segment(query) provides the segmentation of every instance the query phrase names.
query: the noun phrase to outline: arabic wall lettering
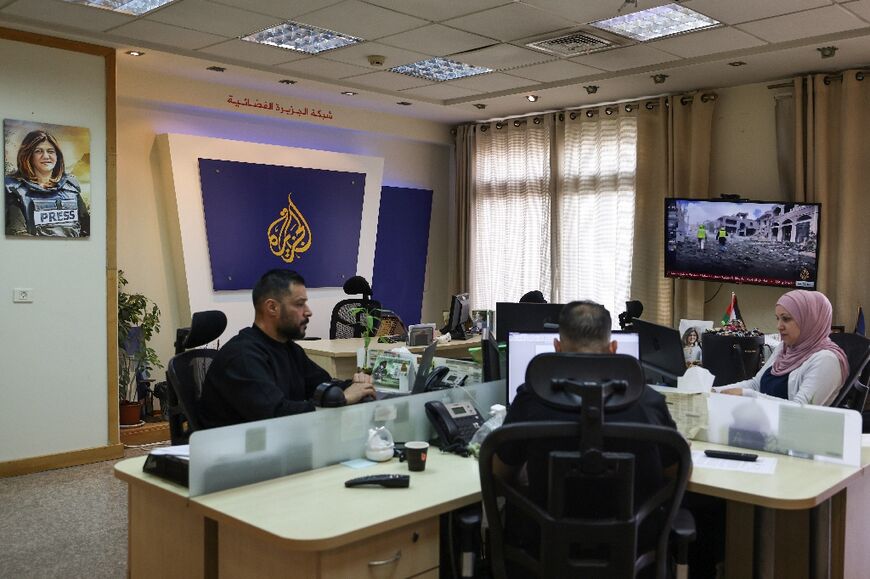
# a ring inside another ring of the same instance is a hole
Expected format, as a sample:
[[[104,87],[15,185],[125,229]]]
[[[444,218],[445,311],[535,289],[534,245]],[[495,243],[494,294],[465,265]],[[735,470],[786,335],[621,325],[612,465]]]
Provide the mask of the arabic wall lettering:
[[[325,120],[333,120],[333,114],[331,110],[325,111],[321,109],[309,108],[308,106],[297,108],[292,105],[284,106],[274,101],[269,100],[251,99],[250,97],[240,98],[236,98],[232,95],[228,95],[227,102],[232,105],[237,109],[243,107],[252,108],[290,116],[309,117],[317,118]]]

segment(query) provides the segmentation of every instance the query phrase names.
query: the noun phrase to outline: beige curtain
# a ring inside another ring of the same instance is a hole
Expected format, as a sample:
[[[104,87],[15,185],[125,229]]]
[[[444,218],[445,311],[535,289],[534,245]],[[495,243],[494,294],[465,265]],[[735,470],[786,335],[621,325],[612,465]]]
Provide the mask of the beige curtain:
[[[454,294],[468,291],[470,278],[469,257],[470,253],[471,225],[471,210],[473,203],[475,160],[475,125],[464,125],[456,128],[455,141],[456,180],[455,185],[455,201],[456,245],[454,267],[452,272],[450,293]]]
[[[865,79],[866,71],[847,70],[841,76],[812,75],[794,79],[795,114],[795,201],[821,202],[819,289],[829,297],[834,309],[834,324],[844,324],[850,331],[854,326],[857,308],[870,306],[870,284],[866,281],[870,268],[870,244],[867,239],[868,223],[870,216],[870,139],[866,136],[870,125],[870,79]]]
[[[634,254],[632,266],[632,298],[640,300],[645,308],[644,319],[667,325],[676,325],[681,318],[703,319],[704,301],[704,285],[697,281],[664,279],[664,221],[663,214],[665,197],[707,198],[709,194],[709,180],[712,134],[712,122],[716,99],[715,93],[699,93],[693,95],[665,97],[647,102],[642,108],[638,120],[638,167]]]

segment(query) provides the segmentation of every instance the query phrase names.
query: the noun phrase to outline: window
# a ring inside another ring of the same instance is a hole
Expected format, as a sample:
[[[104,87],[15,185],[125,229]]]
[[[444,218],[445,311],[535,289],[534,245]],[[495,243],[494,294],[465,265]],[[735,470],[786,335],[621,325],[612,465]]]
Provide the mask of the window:
[[[500,130],[494,124],[477,133],[475,189],[472,203],[471,298],[474,309],[493,309],[497,301],[516,301],[528,290],[539,289],[554,301],[565,302],[577,299],[590,299],[603,304],[616,319],[630,293],[632,248],[633,244],[637,130],[636,117],[620,111],[610,115],[566,115],[566,120],[535,123],[505,123]]]

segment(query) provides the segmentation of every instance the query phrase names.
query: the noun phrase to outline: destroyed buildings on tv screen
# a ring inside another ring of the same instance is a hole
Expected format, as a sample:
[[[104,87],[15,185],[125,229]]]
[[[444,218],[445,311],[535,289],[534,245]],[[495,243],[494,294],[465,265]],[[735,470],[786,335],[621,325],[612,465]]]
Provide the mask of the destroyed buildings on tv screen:
[[[691,279],[816,289],[819,241],[820,204],[779,203],[721,200],[698,200],[667,198],[665,202],[665,276]]]

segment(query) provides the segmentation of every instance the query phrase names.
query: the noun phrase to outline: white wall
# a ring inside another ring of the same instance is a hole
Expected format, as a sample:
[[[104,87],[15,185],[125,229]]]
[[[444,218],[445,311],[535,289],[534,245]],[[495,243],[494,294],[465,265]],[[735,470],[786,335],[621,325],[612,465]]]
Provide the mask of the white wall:
[[[162,329],[154,344],[162,360],[171,358],[175,328],[189,324],[186,305],[179,303],[178,278],[174,261],[180,257],[171,245],[172,225],[167,218],[165,171],[156,146],[156,135],[173,133],[338,152],[383,158],[383,185],[430,189],[434,191],[427,272],[423,300],[423,319],[436,321],[449,301],[447,273],[450,259],[444,232],[448,227],[448,201],[452,184],[450,177],[451,141],[447,125],[314,103],[280,94],[265,94],[238,87],[190,82],[173,77],[128,70],[119,67],[118,204],[118,266],[124,270],[132,290],[142,292],[157,302],[163,312]],[[307,106],[332,111],[333,120],[293,120],[251,108],[249,114],[227,103],[228,94],[243,98],[248,95],[290,104],[302,102]],[[328,322],[331,308],[315,307],[310,334]],[[340,289],[322,289],[317,293],[338,298],[343,295]],[[249,291],[237,296],[226,295],[226,300],[248,302]],[[363,226],[373,230],[377,223],[370,219]],[[249,320],[254,320],[251,306]]]
[[[710,195],[715,198],[722,194],[737,194],[744,198],[771,201],[782,201],[777,166],[775,120],[775,92],[768,89],[765,83],[716,90],[719,96],[713,123],[713,137],[711,161]],[[740,309],[748,327],[756,327],[765,332],[776,332],[774,312],[775,302],[786,290],[776,287],[735,284],[721,284],[707,282],[705,286],[706,299],[712,299],[705,307],[705,319],[714,321],[718,326],[731,298],[731,291],[736,292]]]
[[[91,236],[87,239],[26,238],[0,237],[0,425],[0,462],[107,445],[106,232],[106,149],[105,66],[103,58],[0,39],[0,117],[90,128],[91,144]],[[12,303],[13,288],[32,288],[33,303]]]

